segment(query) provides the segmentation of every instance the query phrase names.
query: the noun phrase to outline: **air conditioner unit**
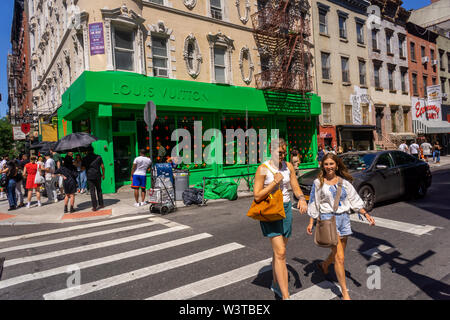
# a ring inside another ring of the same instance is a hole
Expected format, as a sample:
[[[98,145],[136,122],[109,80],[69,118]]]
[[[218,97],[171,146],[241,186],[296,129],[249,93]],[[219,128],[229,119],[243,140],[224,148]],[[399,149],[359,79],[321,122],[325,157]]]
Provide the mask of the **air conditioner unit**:
[[[432,64],[433,66],[438,64],[438,60],[432,60]]]
[[[422,64],[424,64],[429,62],[429,57],[425,56],[426,57],[422,57]]]
[[[158,77],[168,77],[168,69],[158,68],[154,68],[154,75]]]

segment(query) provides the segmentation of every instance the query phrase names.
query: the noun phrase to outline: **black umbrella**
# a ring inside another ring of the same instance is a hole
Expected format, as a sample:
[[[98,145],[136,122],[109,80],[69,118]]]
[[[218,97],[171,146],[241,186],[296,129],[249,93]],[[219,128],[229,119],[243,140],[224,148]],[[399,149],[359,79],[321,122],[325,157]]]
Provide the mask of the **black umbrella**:
[[[39,153],[46,155],[45,154],[51,151],[50,150],[51,148],[53,151],[56,144],[56,142],[52,142],[45,144],[39,151]]]
[[[54,146],[56,143],[56,141],[41,141],[41,142],[34,144],[32,144],[29,148],[29,149],[36,150],[42,149],[42,148],[50,146]]]
[[[98,140],[98,138],[87,133],[80,132],[82,133],[73,133],[66,136],[59,140],[55,146],[54,151],[60,152],[69,151],[77,151],[84,148],[89,147],[93,142]]]

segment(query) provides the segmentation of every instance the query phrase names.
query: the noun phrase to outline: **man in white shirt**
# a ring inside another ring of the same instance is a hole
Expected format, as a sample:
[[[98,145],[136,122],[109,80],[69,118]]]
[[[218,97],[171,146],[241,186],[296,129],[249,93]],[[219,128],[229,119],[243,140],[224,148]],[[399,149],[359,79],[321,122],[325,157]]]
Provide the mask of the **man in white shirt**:
[[[408,147],[406,144],[406,141],[404,140],[403,140],[401,145],[400,143],[399,150],[402,151],[408,153],[409,148]]]
[[[410,146],[410,154],[416,158],[419,159],[419,150],[420,152],[419,145],[415,142],[413,142]]]
[[[45,186],[47,194],[48,202],[49,203],[54,202],[58,202],[57,195],[56,185],[55,185],[58,179],[57,177],[55,178],[54,174],[56,166],[56,165],[55,161],[51,158],[51,154],[50,152],[45,154],[45,159],[46,159],[44,167],[45,175]]]
[[[420,146],[423,151],[423,154],[426,162],[428,162],[428,157],[432,155],[432,147],[430,143],[425,140],[425,142],[420,145],[422,146]]]
[[[134,190],[134,194],[136,203],[133,205],[137,207],[145,205],[146,181],[146,175],[147,171],[151,165],[151,159],[145,156],[146,151],[141,148],[139,157],[135,158],[132,169],[131,173],[132,177],[132,187]],[[139,189],[141,192],[142,202],[139,202]]]

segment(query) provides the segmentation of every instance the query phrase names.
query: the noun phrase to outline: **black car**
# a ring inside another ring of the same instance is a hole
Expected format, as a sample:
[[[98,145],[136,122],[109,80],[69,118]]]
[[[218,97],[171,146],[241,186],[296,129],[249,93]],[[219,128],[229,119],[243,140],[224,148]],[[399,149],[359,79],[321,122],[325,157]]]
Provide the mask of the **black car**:
[[[406,153],[395,150],[388,150],[386,151],[366,151],[345,153],[339,156],[343,161],[349,170],[354,179],[353,185],[365,203],[367,212],[372,210],[376,202],[397,198],[406,195],[413,196],[419,198],[424,197],[431,183],[432,179],[430,169],[428,164]],[[301,189],[308,200],[313,181],[317,178],[320,168],[311,171],[299,177],[299,182]]]

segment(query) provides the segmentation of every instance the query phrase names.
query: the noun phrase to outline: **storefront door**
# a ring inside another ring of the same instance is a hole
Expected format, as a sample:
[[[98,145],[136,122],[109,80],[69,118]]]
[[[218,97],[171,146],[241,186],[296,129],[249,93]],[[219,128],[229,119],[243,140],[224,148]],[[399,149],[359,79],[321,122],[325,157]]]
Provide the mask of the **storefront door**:
[[[124,135],[113,135],[114,155],[114,163],[115,177],[116,185],[121,185],[126,184],[130,181],[132,165],[135,157],[136,157],[136,153],[135,136],[130,134]]]

